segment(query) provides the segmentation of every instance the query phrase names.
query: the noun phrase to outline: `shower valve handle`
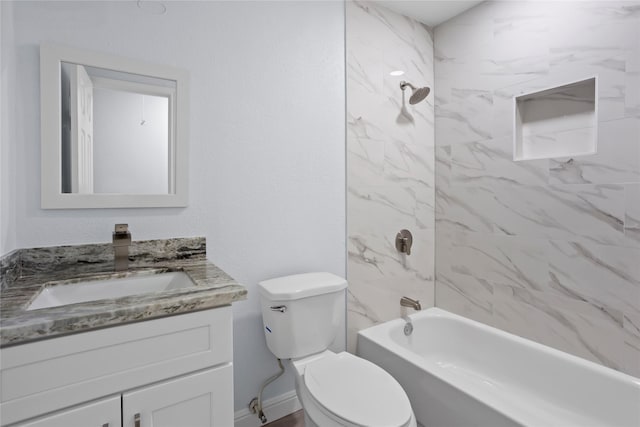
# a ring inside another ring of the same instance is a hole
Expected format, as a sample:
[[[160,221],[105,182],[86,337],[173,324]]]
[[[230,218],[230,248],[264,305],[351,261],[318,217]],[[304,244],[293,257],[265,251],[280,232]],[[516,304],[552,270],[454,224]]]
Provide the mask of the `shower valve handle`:
[[[396,239],[395,244],[398,251],[402,253],[406,253],[407,255],[411,255],[411,247],[413,242],[413,238],[411,233],[409,230],[403,229],[396,235]]]

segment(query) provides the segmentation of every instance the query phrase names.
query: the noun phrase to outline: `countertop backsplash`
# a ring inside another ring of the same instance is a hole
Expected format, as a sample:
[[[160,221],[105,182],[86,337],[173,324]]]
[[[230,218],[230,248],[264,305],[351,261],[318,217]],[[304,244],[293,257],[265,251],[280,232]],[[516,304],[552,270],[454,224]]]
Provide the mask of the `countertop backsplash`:
[[[0,259],[0,267],[2,274],[2,289],[12,286],[27,286],[43,280],[50,281],[81,275],[114,272],[114,255],[113,246],[109,243],[98,244],[89,244],[19,249],[8,254]],[[156,266],[160,263],[173,260],[206,260],[206,239],[201,237],[133,241],[129,249],[129,269]]]
[[[8,287],[10,283],[14,283],[20,276],[20,265],[19,260],[20,254],[20,250],[15,250],[1,257],[0,258],[0,290],[4,290]]]

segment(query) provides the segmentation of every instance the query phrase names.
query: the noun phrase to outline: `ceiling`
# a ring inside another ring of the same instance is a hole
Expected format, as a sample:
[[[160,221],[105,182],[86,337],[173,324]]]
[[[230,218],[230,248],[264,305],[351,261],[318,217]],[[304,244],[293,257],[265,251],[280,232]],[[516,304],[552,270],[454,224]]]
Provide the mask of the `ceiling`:
[[[482,0],[385,0],[378,0],[377,3],[403,15],[413,18],[429,26],[433,27],[438,25],[482,2]]]

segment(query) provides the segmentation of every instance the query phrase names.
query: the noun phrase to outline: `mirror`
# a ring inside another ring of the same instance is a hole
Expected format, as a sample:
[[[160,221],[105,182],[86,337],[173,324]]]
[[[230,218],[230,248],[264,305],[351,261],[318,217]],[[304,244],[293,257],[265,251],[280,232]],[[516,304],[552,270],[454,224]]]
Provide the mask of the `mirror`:
[[[46,209],[146,207],[178,207],[187,205],[187,134],[186,129],[188,89],[186,72],[172,67],[153,65],[134,60],[59,46],[46,45],[41,47],[42,182],[42,207]]]

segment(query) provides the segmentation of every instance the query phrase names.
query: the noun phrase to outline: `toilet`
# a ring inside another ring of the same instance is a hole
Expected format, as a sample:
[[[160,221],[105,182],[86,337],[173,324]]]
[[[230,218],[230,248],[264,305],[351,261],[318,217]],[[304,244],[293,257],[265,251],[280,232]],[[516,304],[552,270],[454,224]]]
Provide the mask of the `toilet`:
[[[305,413],[305,425],[327,427],[341,426],[356,427],[416,427],[416,421],[408,397],[398,382],[389,374],[377,365],[346,352],[334,353],[328,349],[341,326],[340,320],[344,313],[346,280],[335,275],[321,272],[294,275],[263,281],[258,284],[266,341],[269,349],[278,359],[291,359],[295,371],[297,395]]]

